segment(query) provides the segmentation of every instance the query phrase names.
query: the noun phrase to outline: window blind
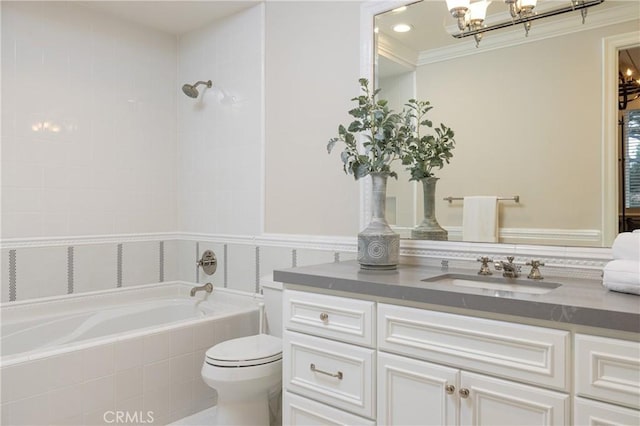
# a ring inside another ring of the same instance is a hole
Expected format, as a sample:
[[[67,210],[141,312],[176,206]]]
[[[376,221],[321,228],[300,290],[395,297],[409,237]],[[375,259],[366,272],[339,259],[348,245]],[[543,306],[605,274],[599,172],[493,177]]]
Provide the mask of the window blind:
[[[625,190],[624,198],[625,200],[625,208],[640,208],[640,109],[626,111],[625,120],[623,144],[624,154],[624,168]]]

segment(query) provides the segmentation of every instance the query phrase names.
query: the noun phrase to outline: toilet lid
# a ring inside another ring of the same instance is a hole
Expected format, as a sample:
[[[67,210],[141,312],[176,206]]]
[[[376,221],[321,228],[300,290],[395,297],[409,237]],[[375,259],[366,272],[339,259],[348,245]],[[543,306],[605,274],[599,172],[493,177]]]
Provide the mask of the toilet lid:
[[[240,338],[232,339],[218,344],[209,349],[206,353],[206,363],[217,366],[240,367],[252,366],[264,364],[282,359],[282,342],[280,338],[264,334],[259,334]]]

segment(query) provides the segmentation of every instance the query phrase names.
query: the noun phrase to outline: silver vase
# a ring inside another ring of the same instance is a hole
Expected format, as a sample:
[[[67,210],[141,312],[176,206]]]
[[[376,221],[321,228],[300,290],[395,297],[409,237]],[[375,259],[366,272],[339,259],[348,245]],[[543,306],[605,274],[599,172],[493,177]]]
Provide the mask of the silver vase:
[[[391,270],[396,269],[399,261],[399,234],[395,233],[388,224],[385,217],[386,203],[386,189],[388,173],[371,173],[372,185],[372,219],[368,226],[358,234],[358,260],[362,269],[377,270]]]
[[[424,218],[422,222],[411,231],[411,239],[434,240],[448,240],[448,232],[439,225],[435,216],[435,200],[436,184],[439,178],[431,177],[421,179],[423,186]]]

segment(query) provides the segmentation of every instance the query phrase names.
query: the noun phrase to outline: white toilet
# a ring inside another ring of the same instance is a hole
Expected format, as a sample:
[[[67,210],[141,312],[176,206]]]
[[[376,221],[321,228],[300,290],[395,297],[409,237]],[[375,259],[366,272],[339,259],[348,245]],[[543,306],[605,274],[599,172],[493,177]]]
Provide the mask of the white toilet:
[[[269,395],[282,388],[282,287],[264,278],[261,282],[263,288],[266,318],[270,334],[262,334],[233,339],[217,344],[207,351],[202,370],[202,377],[207,385],[217,390],[218,394],[217,413],[217,424],[226,426],[239,425],[269,426]]]

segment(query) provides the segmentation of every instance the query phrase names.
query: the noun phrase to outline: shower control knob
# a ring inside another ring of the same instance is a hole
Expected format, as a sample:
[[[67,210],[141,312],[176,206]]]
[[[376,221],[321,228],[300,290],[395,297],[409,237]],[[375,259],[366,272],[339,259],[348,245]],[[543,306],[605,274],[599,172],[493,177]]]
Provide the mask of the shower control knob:
[[[216,272],[217,268],[217,259],[215,253],[211,250],[206,250],[203,254],[201,259],[196,262],[197,265],[202,268],[206,275],[212,275]]]

